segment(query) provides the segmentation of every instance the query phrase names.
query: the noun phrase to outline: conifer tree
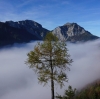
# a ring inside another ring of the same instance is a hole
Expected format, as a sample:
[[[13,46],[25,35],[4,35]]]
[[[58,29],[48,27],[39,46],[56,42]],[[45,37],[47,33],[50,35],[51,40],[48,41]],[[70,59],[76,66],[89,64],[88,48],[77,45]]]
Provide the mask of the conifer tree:
[[[70,59],[70,54],[69,56],[68,51],[66,47],[66,43],[62,41],[59,41],[56,36],[55,37],[52,33],[48,33],[45,38],[43,42],[38,42],[36,46],[34,47],[33,51],[31,51],[27,54],[28,58],[26,62],[29,66],[31,68],[37,73],[39,82],[42,83],[47,84],[50,80],[51,82],[51,99],[54,99],[55,95],[54,94],[54,89],[55,87],[54,88],[55,83],[59,84],[61,88],[64,84],[64,81],[67,81],[66,69],[70,69],[69,68],[70,63],[71,65],[72,59]]]

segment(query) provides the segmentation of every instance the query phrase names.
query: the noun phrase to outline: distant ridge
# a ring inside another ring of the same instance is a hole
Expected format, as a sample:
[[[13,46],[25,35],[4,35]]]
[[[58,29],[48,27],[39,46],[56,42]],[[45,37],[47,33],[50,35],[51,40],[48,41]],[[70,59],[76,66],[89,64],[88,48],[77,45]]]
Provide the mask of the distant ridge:
[[[27,31],[35,36],[37,37],[35,38],[42,39],[43,39],[47,32],[48,32],[50,31],[42,27],[42,25],[32,20],[24,20],[22,21],[15,22],[11,21],[6,21],[5,23],[12,27],[13,27],[26,30]]]
[[[28,42],[32,40],[42,40],[49,31],[49,30],[46,29],[42,27],[42,25],[34,21],[30,20],[24,20],[22,21],[14,22],[12,21],[0,22],[0,45],[1,47],[7,45],[11,44],[18,43]]]

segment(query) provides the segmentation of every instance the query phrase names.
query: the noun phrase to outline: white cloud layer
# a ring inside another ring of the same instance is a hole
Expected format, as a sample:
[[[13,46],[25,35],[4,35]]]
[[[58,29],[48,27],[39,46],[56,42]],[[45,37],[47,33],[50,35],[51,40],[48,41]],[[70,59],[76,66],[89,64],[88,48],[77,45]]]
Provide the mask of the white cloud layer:
[[[25,44],[19,45],[14,45],[13,47],[0,49],[0,99],[50,99],[51,95],[50,87],[49,83],[48,85],[44,87],[41,85],[39,85],[36,76],[36,74],[24,64],[26,59],[27,59],[27,55],[26,55],[29,51],[33,49],[33,47],[36,43],[34,42],[32,43]],[[63,94],[64,89],[67,89],[67,86],[70,85],[78,89],[84,86],[89,83],[93,82],[95,80],[100,78],[100,40],[96,40],[98,41],[91,42],[74,44],[69,44],[69,42],[67,47],[68,47],[70,55],[74,62],[73,61],[71,68],[70,66],[71,71],[67,71],[68,76],[69,80],[68,83],[65,83],[65,87],[61,90],[57,86],[55,91],[56,91],[59,93]]]

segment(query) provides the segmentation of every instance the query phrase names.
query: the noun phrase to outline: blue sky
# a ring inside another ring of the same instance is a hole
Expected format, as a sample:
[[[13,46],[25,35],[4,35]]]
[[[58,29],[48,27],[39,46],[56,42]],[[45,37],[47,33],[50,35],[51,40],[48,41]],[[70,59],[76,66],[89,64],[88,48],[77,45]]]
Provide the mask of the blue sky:
[[[83,27],[87,30],[91,32],[91,33],[95,35],[100,36],[100,0],[0,0],[0,21],[4,22],[9,20],[16,21],[24,20],[26,19],[33,20],[41,24],[42,24],[43,27],[48,29],[51,30],[57,27],[58,26],[64,25],[65,23],[70,22],[78,23],[79,25]]]

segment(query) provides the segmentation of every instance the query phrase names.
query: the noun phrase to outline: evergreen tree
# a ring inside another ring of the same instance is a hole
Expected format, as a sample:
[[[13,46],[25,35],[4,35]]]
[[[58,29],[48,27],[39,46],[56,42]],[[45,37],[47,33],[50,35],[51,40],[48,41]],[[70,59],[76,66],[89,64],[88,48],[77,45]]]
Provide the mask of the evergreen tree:
[[[59,41],[56,36],[55,37],[52,33],[48,33],[45,38],[43,42],[36,43],[38,44],[34,47],[33,51],[31,51],[27,54],[28,58],[26,62],[29,66],[31,68],[37,73],[39,82],[44,83],[44,85],[48,83],[50,79],[51,83],[51,95],[52,95],[51,99],[54,99],[54,84],[56,83],[60,85],[62,87],[64,85],[64,81],[67,81],[66,69],[69,69],[68,65],[69,67],[70,63],[71,65],[72,59],[70,59],[70,54],[69,56],[68,51],[66,47],[66,43],[62,41]]]
[[[73,99],[75,95],[76,89],[72,89],[72,86],[69,86],[67,90],[65,90],[64,96],[62,96],[58,94],[58,96],[56,96],[56,98],[61,99]]]

